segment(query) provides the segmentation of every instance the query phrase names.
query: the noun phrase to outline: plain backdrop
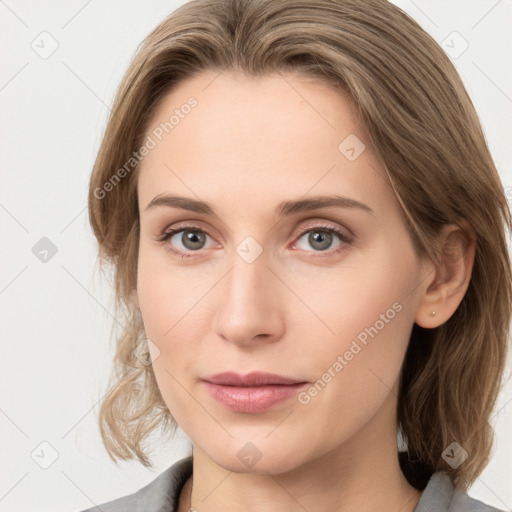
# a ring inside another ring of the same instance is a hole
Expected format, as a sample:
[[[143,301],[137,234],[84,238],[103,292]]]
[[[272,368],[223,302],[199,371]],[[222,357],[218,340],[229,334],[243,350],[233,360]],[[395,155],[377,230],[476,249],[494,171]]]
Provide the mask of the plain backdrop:
[[[97,423],[98,404],[105,390],[114,346],[110,334],[113,320],[112,293],[107,281],[100,279],[96,264],[96,245],[88,221],[86,205],[87,184],[115,91],[139,43],[161,20],[184,1],[71,0],[67,2],[0,0],[0,163],[1,173],[0,206],[1,233],[0,304],[2,315],[0,422],[1,436],[0,511],[73,512],[137,491],[177,460],[189,453],[190,443],[181,430],[173,442],[161,443],[154,439],[153,471],[136,462],[113,464],[102,446]],[[417,20],[450,54],[465,83],[481,119],[487,139],[508,194],[512,198],[511,150],[512,69],[509,63],[512,46],[512,2],[508,0],[439,1],[405,0],[395,2]],[[470,495],[502,509],[512,509],[512,389],[507,370],[507,385],[502,391],[494,418],[497,435],[492,461],[469,491]],[[48,249],[47,261],[41,261],[37,255],[40,247]]]

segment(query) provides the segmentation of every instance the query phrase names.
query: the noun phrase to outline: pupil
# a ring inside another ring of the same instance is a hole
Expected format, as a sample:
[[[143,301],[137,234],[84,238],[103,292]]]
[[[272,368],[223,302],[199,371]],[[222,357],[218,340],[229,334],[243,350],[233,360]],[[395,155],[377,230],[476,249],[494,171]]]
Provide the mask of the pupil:
[[[204,235],[200,234],[201,233],[194,232],[188,231],[190,232],[185,232],[183,236],[183,244],[189,248],[194,249],[200,248],[202,242],[203,244],[204,242]],[[190,247],[186,244],[191,244],[191,247]]]
[[[321,232],[311,232],[310,237],[310,243],[314,248],[316,243],[316,249],[326,249],[330,246],[332,237],[330,233],[325,232]]]

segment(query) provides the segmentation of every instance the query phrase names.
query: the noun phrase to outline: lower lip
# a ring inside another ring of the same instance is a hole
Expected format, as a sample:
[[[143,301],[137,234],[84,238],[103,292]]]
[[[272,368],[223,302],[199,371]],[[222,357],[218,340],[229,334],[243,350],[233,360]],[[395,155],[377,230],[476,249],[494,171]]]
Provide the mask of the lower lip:
[[[270,385],[247,387],[232,386],[215,384],[205,381],[204,382],[209,392],[219,403],[236,412],[247,413],[258,413],[263,412],[280,402],[297,394],[300,389],[307,385],[307,383],[301,383],[290,385]]]

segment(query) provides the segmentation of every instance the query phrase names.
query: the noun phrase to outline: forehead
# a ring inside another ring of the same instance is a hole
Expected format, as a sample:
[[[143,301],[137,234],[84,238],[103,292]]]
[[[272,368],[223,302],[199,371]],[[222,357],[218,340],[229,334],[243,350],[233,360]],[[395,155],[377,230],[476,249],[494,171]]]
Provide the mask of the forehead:
[[[196,140],[206,144],[212,137],[212,132],[239,138],[250,135],[253,142],[268,141],[276,136],[281,140],[289,140],[295,137],[308,137],[315,133],[327,139],[340,137],[347,131],[362,131],[352,104],[343,92],[331,87],[317,78],[294,73],[278,73],[255,77],[236,72],[228,73],[224,72],[204,71],[198,75],[182,82],[164,98],[152,119],[149,127],[154,127],[169,120],[175,111],[186,110],[184,115],[180,116],[179,125],[175,125],[169,135],[177,139],[181,133],[187,133],[192,127],[196,134]],[[189,110],[186,104],[193,99],[196,105]]]
[[[341,191],[361,196],[362,188],[371,190],[375,186],[381,186],[371,174],[379,174],[378,164],[370,150],[369,142],[352,104],[344,94],[315,78],[293,73],[279,73],[254,78],[240,73],[228,73],[205,71],[193,78],[186,80],[165,97],[152,118],[145,136],[153,138],[156,145],[140,163],[139,194],[149,201],[154,195],[178,187],[179,191],[210,196],[212,187],[228,187],[236,194],[251,192],[263,194],[268,198],[286,195],[303,195],[313,188],[312,193],[326,193],[334,187]],[[351,161],[343,152],[346,139],[365,148],[360,158]],[[383,172],[376,178],[382,180]]]

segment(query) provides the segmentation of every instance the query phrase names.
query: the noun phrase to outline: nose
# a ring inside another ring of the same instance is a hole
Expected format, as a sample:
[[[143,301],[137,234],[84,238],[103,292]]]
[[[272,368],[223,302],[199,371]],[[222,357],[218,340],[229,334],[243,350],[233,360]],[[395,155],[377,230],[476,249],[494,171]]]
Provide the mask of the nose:
[[[232,268],[220,284],[216,298],[218,302],[214,322],[215,333],[224,340],[247,348],[264,343],[270,343],[278,341],[283,335],[285,321],[283,317],[284,309],[280,303],[283,291],[278,288],[283,286],[267,265],[267,260],[264,253],[250,264],[237,254],[234,254]]]

